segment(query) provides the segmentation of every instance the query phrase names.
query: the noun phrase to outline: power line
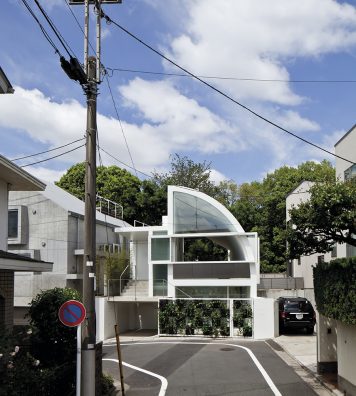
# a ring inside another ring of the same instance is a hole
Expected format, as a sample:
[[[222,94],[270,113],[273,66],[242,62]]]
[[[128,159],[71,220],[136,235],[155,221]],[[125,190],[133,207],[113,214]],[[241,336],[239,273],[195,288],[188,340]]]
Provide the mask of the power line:
[[[242,81],[263,82],[271,82],[294,83],[356,83],[356,80],[294,80],[272,79],[246,78],[235,77],[219,76],[214,76],[196,75],[200,78],[222,80]],[[144,74],[157,75],[169,76],[195,78],[189,74],[175,73],[163,72],[143,70],[132,69],[120,68],[113,68],[107,67],[106,70],[111,72],[111,74],[116,71],[123,72]]]
[[[22,0],[23,3],[31,15],[39,26],[44,36],[49,43],[53,48],[56,51],[54,52],[60,55],[58,56],[62,56],[59,50],[56,46],[53,41],[49,35],[46,30],[38,19],[29,5],[26,0]]]
[[[137,173],[136,169],[132,156],[126,137],[121,120],[119,116],[118,110],[117,107],[111,88],[110,83],[108,78],[106,76],[106,80],[109,90],[110,94],[113,104],[116,114],[117,118],[119,122],[122,134],[123,135],[126,147],[129,154],[133,169],[134,169],[136,175],[137,177]]]
[[[44,151],[29,155],[12,159],[10,160],[12,161],[16,161],[32,157],[47,153],[66,147],[74,143],[84,140],[86,138],[80,138],[64,145],[60,146]]]
[[[85,144],[84,144],[72,149],[65,152],[49,158],[32,163],[21,166],[22,168],[34,165],[41,163],[57,158],[74,151],[80,148],[85,146]]]
[[[118,159],[118,158],[111,154],[101,147],[99,147],[99,149],[110,157],[118,162],[118,163],[122,164],[127,167],[134,170],[134,171],[142,174],[152,179],[152,175],[150,175],[137,169],[138,168],[133,168],[133,167]]]
[[[265,122],[300,140],[307,144],[308,144],[335,157],[339,158],[352,164],[354,164],[354,162],[336,154],[320,146],[305,139],[286,129],[272,121],[261,115],[247,106],[241,103],[222,91],[191,72],[166,56],[129,31],[121,25],[113,20],[107,15],[104,12],[103,15],[108,24],[113,23],[117,27],[134,39],[167,61],[203,84],[239,106]]]
[[[73,57],[69,51],[70,50],[74,56],[75,57],[76,57],[73,51],[60,32],[51,19],[40,4],[38,0],[34,0],[37,6],[49,25],[53,31],[60,42],[67,53],[69,57]]]

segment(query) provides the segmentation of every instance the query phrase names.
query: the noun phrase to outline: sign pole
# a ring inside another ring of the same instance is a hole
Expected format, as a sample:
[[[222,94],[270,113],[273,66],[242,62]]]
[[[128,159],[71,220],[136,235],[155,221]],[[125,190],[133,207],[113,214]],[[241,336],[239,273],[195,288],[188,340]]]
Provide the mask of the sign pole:
[[[78,327],[77,325],[77,347],[76,364],[77,362],[76,369],[76,396],[80,396],[81,375],[81,325],[80,323]]]

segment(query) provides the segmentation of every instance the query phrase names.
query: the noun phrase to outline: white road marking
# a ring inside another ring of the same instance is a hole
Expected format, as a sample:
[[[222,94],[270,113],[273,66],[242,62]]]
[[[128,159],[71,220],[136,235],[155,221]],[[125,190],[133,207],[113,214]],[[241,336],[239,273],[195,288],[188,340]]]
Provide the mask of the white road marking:
[[[220,345],[229,346],[242,349],[246,351],[249,355],[256,366],[260,372],[275,396],[282,396],[282,395],[266,371],[258,360],[254,354],[249,348],[238,345],[226,343],[214,343],[192,342],[181,342],[163,341],[165,342],[157,341],[151,342],[124,342],[120,345],[141,345],[164,344],[176,344],[199,345]],[[165,379],[165,378],[153,373],[150,374],[158,378],[160,377]],[[142,369],[138,368],[136,369],[144,372],[149,373]],[[159,396],[164,396],[165,392],[161,395],[160,392]],[[109,345],[103,346],[111,346],[116,344]],[[123,364],[128,365],[124,361]],[[102,359],[105,360],[111,360],[109,359]],[[167,384],[168,387],[168,381]]]
[[[161,387],[158,396],[165,396],[166,391],[168,386],[168,382],[166,378],[150,371],[143,369],[125,362],[122,362],[123,365],[135,370],[139,371],[145,374],[158,378],[161,382]],[[116,359],[104,358],[103,361],[110,361],[114,362],[119,363],[118,359]]]

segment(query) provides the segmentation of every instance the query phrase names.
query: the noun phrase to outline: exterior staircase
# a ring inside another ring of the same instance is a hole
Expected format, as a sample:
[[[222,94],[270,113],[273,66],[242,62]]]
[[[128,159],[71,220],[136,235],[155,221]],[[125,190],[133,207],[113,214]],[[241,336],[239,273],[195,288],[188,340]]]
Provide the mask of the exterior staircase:
[[[126,285],[124,289],[121,294],[121,297],[134,297],[141,298],[148,297],[148,280],[130,280]]]

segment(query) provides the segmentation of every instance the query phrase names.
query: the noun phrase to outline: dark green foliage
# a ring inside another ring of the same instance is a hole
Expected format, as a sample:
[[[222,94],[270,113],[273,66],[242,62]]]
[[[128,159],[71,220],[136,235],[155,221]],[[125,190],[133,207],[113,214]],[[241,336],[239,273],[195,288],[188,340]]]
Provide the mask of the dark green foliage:
[[[313,269],[315,298],[318,311],[323,315],[345,323],[355,325],[356,323],[356,257],[331,260],[329,263],[320,263]]]
[[[289,256],[292,259],[297,258],[302,255],[309,255],[315,253],[324,253],[332,250],[335,243],[347,243],[356,247],[356,240],[354,236],[356,232],[356,180],[354,179],[347,182],[332,182],[320,184],[316,184],[310,188],[310,199],[291,209],[290,212],[291,220],[288,228]]]
[[[227,260],[227,250],[224,248],[214,243],[214,242],[207,238],[194,239],[184,238],[184,261],[194,261],[198,259],[200,261],[222,261]]]
[[[229,326],[229,322],[230,312],[226,301],[214,300],[187,300],[180,299],[176,300],[160,300],[159,315],[160,330],[161,334],[184,334],[188,335],[197,334],[201,334],[211,336],[228,336],[230,331]]]
[[[325,161],[319,164],[310,161],[302,164],[296,168],[284,166],[267,175],[262,182],[245,183],[239,186],[239,198],[231,205],[230,210],[241,224],[245,231],[253,231],[258,232],[260,239],[261,263],[261,272],[285,272],[287,259],[286,250],[286,196],[299,185],[302,181],[307,180],[318,182],[331,181],[335,180],[335,171],[329,162]]]
[[[251,304],[249,301],[238,300],[234,300],[233,307],[233,325],[237,330],[237,334],[241,334],[245,337],[249,337],[252,336],[252,322],[253,316]]]
[[[108,374],[103,374],[101,380],[101,388],[102,396],[108,396],[112,394],[112,393],[115,389],[114,385],[114,381],[112,377]]]

